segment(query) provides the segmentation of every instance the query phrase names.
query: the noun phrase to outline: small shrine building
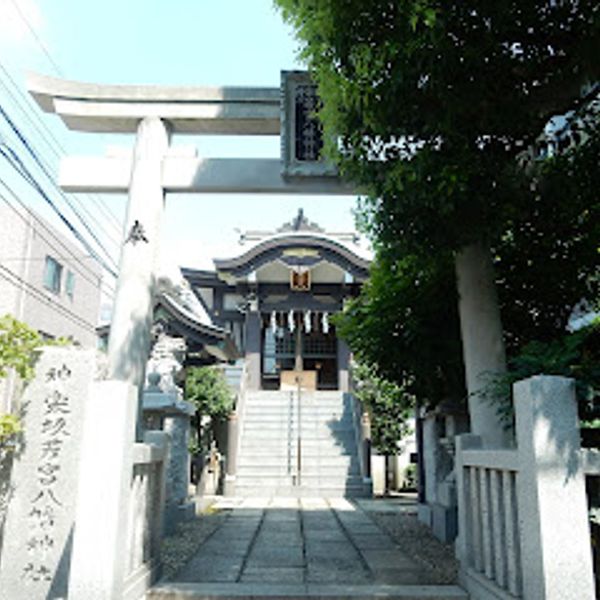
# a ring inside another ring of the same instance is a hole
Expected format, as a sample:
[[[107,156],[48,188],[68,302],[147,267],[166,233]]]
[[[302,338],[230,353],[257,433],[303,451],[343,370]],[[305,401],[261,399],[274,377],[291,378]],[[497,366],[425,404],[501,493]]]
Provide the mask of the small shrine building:
[[[240,235],[241,252],[232,258],[214,259],[215,270],[182,269],[183,275],[215,325],[229,331],[245,363],[248,389],[284,389],[300,385],[307,390],[348,390],[349,348],[337,335],[330,317],[343,309],[345,299],[356,296],[367,277],[370,262],[369,253],[360,246],[360,240],[356,232],[340,233],[327,232],[315,223],[309,221],[301,209],[295,218],[274,231],[248,231]]]

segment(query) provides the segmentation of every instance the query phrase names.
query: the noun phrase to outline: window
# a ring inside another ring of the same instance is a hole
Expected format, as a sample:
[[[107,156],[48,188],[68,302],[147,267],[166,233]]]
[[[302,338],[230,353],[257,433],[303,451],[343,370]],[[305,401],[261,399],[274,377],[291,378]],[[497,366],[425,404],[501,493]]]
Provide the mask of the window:
[[[66,294],[73,300],[75,281],[75,277],[73,272],[71,271],[67,271],[65,285]]]
[[[62,272],[62,265],[52,257],[48,256],[46,258],[44,277],[44,287],[49,290],[57,294],[60,293]]]

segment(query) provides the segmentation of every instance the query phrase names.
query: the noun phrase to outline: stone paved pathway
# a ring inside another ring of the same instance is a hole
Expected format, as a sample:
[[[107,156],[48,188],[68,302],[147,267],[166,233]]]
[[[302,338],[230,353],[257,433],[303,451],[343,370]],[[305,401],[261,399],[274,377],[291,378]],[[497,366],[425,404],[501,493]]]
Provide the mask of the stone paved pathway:
[[[292,585],[296,584],[393,585],[426,585],[431,583],[431,573],[408,557],[388,534],[382,531],[363,509],[346,499],[244,498],[223,498],[215,507],[229,512],[221,524],[203,543],[196,554],[172,580],[183,583],[260,584]]]

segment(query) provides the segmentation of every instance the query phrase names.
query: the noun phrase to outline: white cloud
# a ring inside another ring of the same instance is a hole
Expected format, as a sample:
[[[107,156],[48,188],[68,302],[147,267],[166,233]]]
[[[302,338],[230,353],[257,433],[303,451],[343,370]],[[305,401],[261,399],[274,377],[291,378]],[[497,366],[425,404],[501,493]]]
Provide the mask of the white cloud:
[[[39,36],[44,24],[42,14],[35,0],[0,0],[0,38],[5,45],[26,45],[30,46],[36,43],[34,38],[26,22],[28,22],[32,28]]]

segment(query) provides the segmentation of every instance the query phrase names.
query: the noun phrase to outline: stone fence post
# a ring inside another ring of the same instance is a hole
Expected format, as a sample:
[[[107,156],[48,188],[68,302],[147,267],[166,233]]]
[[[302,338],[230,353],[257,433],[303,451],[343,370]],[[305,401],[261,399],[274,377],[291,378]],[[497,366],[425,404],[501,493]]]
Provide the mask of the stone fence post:
[[[224,494],[227,496],[235,494],[235,485],[237,470],[238,448],[239,426],[239,421],[237,412],[233,410],[228,417],[227,432],[227,443],[226,470],[224,486]]]
[[[361,435],[363,442],[363,450],[364,470],[363,474],[364,478],[370,479],[372,474],[371,471],[371,421],[368,412],[364,411],[361,417]]]
[[[574,380],[553,376],[536,376],[517,383],[514,388],[517,444],[519,455],[519,469],[517,490],[520,538],[523,569],[523,599],[528,600],[591,600],[595,598],[585,479],[581,456]]]
[[[162,430],[169,435],[170,441],[166,472],[165,533],[170,534],[174,532],[179,522],[193,518],[195,514],[195,504],[188,501],[188,491],[190,464],[188,444],[190,425],[190,418],[195,412],[194,406],[190,403],[181,399],[181,392],[177,390],[165,392],[148,389],[143,394],[144,419],[157,424],[162,421]]]
[[[128,522],[128,504],[124,500],[128,498],[132,475],[132,466],[136,424],[138,388],[126,382],[110,380],[92,383],[86,412],[81,453],[74,538],[68,596],[69,600],[110,600],[122,597],[126,573],[125,553]]]

